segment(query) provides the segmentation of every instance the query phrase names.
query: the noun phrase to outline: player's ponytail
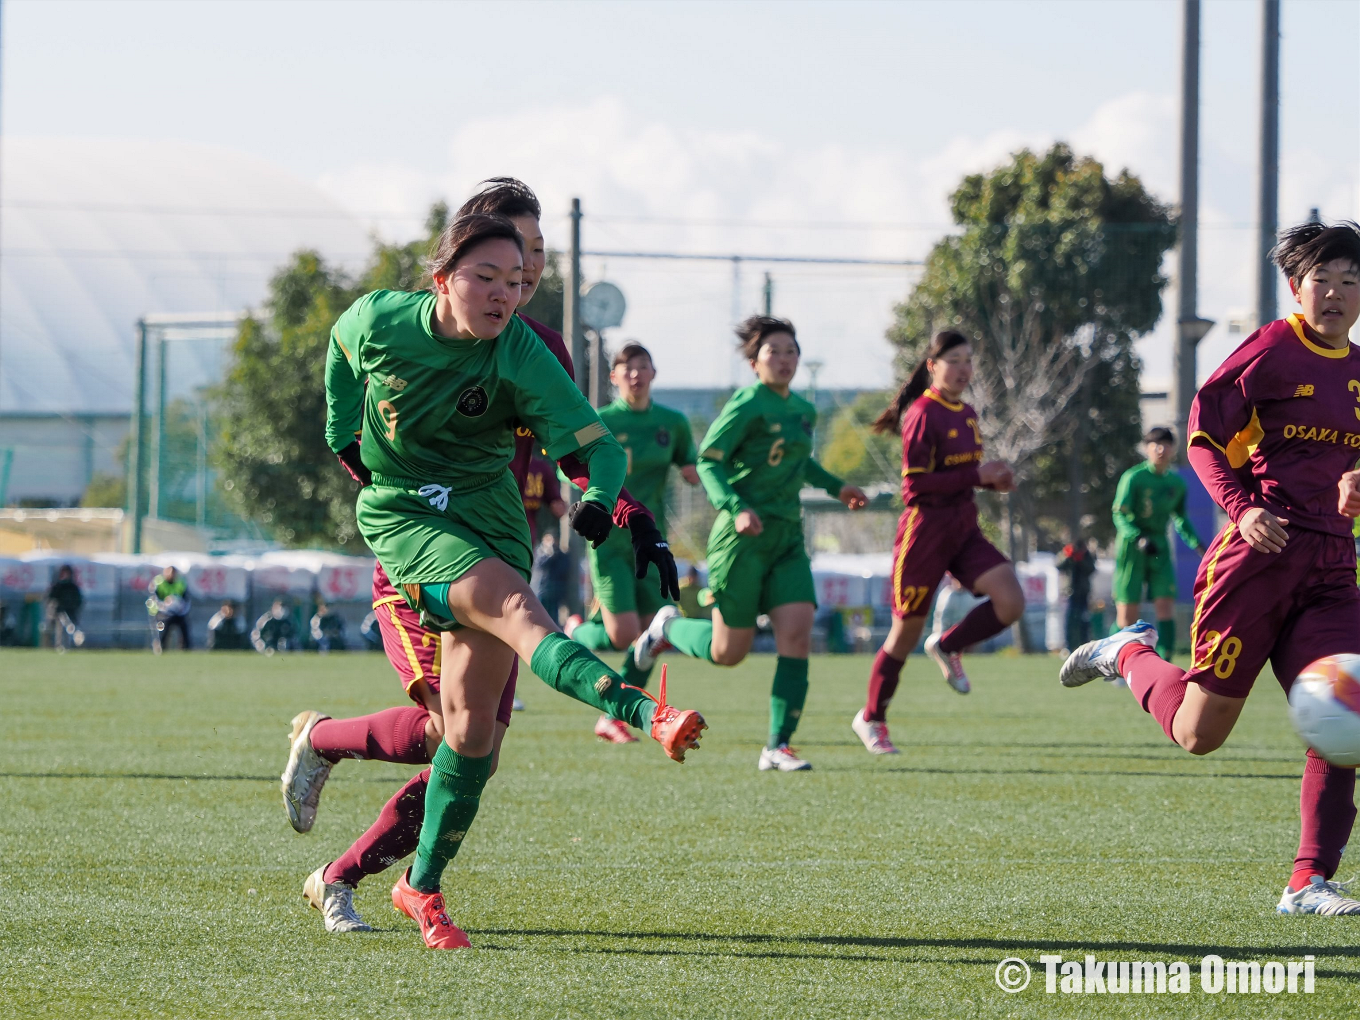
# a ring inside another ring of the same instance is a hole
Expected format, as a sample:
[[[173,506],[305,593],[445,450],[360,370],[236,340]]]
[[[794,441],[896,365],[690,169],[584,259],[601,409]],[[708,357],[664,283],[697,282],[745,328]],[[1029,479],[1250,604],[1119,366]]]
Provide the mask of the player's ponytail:
[[[946,330],[934,335],[925,354],[890,404],[871,425],[872,431],[879,433],[895,433],[900,429],[903,416],[914,401],[924,394],[930,383],[929,361],[941,357],[952,348],[970,343],[969,339],[958,331]]]

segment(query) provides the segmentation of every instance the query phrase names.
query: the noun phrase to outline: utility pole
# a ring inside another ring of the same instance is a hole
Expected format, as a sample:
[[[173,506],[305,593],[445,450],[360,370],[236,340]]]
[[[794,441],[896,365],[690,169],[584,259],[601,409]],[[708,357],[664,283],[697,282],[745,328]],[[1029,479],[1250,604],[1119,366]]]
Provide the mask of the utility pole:
[[[137,325],[137,345],[136,368],[131,467],[128,489],[129,493],[128,508],[132,516],[131,539],[131,552],[137,554],[142,552],[142,527],[144,512],[144,499],[143,478],[146,462],[146,397],[147,327],[145,320],[138,320]]]
[[[771,275],[767,270],[764,275],[763,295],[764,303],[764,314],[767,318],[772,316],[773,300],[773,285]]]
[[[564,290],[563,321],[564,343],[572,358],[578,387],[589,398],[589,371],[586,342],[581,315],[581,248],[580,239],[581,205],[579,198],[572,198],[571,229],[568,276]],[[580,615],[585,607],[580,582],[584,545],[584,540],[568,527],[563,527],[560,534],[564,539],[569,562],[569,581],[567,585],[566,600],[571,613]]]
[[[1262,37],[1260,155],[1258,207],[1259,235],[1257,298],[1257,328],[1277,318],[1277,272],[1269,257],[1276,240],[1278,225],[1280,5],[1279,0],[1262,0]]]
[[[571,213],[571,232],[568,277],[564,291],[563,326],[565,345],[570,353],[575,367],[578,386],[584,393],[588,393],[587,345],[581,318],[580,300],[581,286],[581,252],[580,237],[581,205],[579,198],[573,198]]]
[[[1198,316],[1197,308],[1198,135],[1200,26],[1200,0],[1183,0],[1183,36],[1180,158],[1180,234],[1177,285],[1177,307],[1176,336],[1173,349],[1173,371],[1172,390],[1178,442],[1185,442],[1190,406],[1197,388],[1196,347],[1214,323]]]

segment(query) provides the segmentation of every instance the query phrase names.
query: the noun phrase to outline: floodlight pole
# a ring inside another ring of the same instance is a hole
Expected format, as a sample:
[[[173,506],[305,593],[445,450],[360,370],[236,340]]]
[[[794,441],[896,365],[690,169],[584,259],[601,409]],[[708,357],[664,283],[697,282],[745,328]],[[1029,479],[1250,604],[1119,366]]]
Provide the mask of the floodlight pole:
[[[1183,36],[1180,158],[1180,224],[1176,336],[1173,349],[1173,404],[1178,441],[1185,442],[1190,407],[1197,388],[1196,355],[1197,344],[1215,323],[1199,317],[1197,311],[1198,136],[1200,25],[1200,0],[1183,0]]]
[[[577,385],[589,400],[589,367],[587,363],[587,348],[581,314],[581,246],[580,241],[581,203],[579,198],[573,198],[570,213],[571,225],[568,274],[564,291],[563,320],[564,341],[574,363]],[[568,527],[561,530],[568,556],[570,581],[567,586],[566,599],[571,613],[580,614],[583,610],[583,599],[579,581],[583,556],[583,539]]]
[[[764,310],[764,314],[767,318],[772,316],[773,300],[773,284],[771,274],[767,271],[764,275],[763,298]]]
[[[1280,0],[1262,0],[1262,39],[1260,157],[1258,202],[1259,236],[1257,298],[1257,328],[1277,318],[1277,271],[1270,258],[1278,227],[1279,115]]]
[[[142,482],[146,461],[146,398],[147,324],[143,318],[137,321],[137,341],[136,368],[131,467],[128,490],[128,509],[132,517],[131,552],[137,554],[142,552],[142,527],[144,512],[144,491]]]

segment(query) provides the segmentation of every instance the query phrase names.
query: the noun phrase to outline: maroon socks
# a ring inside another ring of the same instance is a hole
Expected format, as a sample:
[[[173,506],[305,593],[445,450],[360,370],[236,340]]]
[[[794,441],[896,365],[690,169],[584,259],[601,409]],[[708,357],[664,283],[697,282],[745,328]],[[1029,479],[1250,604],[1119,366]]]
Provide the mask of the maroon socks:
[[[371,715],[347,719],[325,719],[315,724],[310,736],[313,749],[333,763],[343,758],[368,759],[408,764],[429,763],[430,759],[426,744],[426,723],[430,715],[424,707],[412,705],[388,709]]]
[[[1310,749],[1307,755],[1300,796],[1301,836],[1290,885],[1297,891],[1296,879],[1306,884],[1307,875],[1318,874],[1330,880],[1338,868],[1357,814],[1354,799],[1356,770],[1330,764]]]
[[[1188,684],[1185,672],[1175,665],[1162,659],[1153,648],[1138,642],[1131,642],[1119,651],[1118,669],[1141,706],[1158,721],[1169,738],[1175,741],[1173,730],[1174,717],[1184,700]]]
[[[885,721],[886,711],[898,685],[904,662],[894,658],[881,648],[876,656],[870,673],[867,702],[863,717],[869,721]]]
[[[960,653],[969,646],[982,642],[1003,630],[1005,626],[997,619],[992,603],[989,599],[976,606],[957,624],[943,634],[938,647],[946,653]]]
[[[326,883],[342,883],[354,887],[367,875],[377,874],[416,851],[424,818],[426,790],[431,773],[427,768],[407,782],[387,803],[374,823],[345,853],[326,868],[323,878]]]

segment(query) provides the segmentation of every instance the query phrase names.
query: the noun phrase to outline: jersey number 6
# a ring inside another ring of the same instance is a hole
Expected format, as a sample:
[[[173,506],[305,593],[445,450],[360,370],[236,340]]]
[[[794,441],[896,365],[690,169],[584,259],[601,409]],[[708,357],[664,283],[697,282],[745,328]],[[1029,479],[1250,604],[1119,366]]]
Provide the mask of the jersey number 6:
[[[784,449],[785,439],[781,437],[774,440],[771,446],[767,459],[767,463],[771,466],[776,466],[781,463],[784,455]]]

